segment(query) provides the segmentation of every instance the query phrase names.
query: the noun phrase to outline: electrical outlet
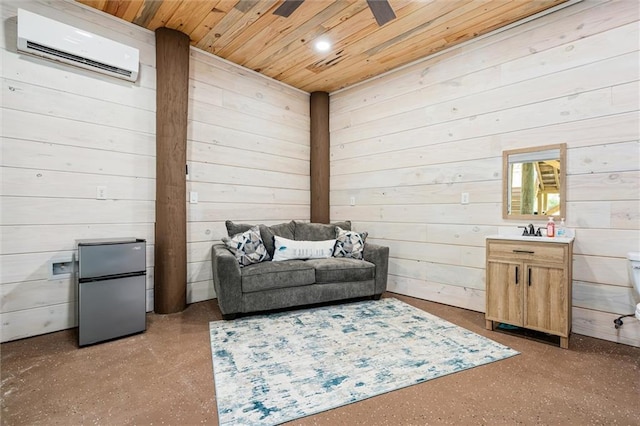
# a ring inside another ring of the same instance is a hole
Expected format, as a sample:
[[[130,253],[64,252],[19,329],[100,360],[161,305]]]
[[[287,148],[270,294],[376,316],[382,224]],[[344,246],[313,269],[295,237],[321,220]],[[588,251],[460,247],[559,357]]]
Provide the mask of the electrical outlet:
[[[51,260],[49,264],[49,280],[56,280],[65,279],[71,276],[74,272],[78,270],[78,261],[69,256],[70,257],[59,257]]]
[[[469,193],[463,192],[461,195],[461,204],[465,205],[468,204],[469,204]]]
[[[105,186],[97,186],[96,189],[96,199],[100,200],[104,200],[107,199],[107,193],[106,195],[107,187]]]
[[[198,193],[194,191],[190,191],[189,196],[190,194],[189,201],[192,204],[197,204],[198,202]]]

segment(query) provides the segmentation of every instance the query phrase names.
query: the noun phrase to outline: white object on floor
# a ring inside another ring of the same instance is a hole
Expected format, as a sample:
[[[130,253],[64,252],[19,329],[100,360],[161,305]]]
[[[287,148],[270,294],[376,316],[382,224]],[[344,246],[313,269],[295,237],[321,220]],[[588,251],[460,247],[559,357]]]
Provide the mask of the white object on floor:
[[[633,289],[634,289],[637,301],[640,301],[640,252],[629,252],[627,255],[629,270],[630,277]],[[637,303],[635,311],[635,317],[640,321],[640,303]]]

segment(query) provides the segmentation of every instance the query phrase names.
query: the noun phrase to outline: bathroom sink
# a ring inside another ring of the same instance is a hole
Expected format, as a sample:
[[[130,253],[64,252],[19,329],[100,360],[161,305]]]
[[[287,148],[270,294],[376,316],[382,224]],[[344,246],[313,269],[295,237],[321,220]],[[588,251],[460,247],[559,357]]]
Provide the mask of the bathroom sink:
[[[530,241],[552,243],[562,243],[567,244],[573,241],[575,239],[572,237],[547,237],[514,235],[491,235],[486,238],[495,239],[511,240],[522,241]]]

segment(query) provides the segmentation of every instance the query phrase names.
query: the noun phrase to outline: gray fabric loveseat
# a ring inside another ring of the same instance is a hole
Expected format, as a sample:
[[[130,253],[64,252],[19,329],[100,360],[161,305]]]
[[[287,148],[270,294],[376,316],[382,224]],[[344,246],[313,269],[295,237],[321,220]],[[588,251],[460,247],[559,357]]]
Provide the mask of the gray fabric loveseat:
[[[248,313],[363,297],[379,298],[386,289],[389,248],[365,242],[367,234],[350,232],[351,225],[350,221],[327,224],[308,223],[296,221],[270,226],[262,225],[237,224],[227,220],[226,224],[229,237],[212,246],[213,281],[220,309],[225,319],[232,319],[241,313]],[[281,252],[285,252],[289,245],[326,245],[337,238],[337,229],[341,232],[336,246],[331,245],[332,254],[328,257],[302,259],[298,258],[276,261]],[[252,237],[260,246],[252,255],[261,257],[245,263],[237,247],[252,243]],[[345,250],[338,250],[345,237],[356,237],[354,244],[349,238],[341,247]],[[359,248],[361,254],[351,255],[349,251],[352,247]]]

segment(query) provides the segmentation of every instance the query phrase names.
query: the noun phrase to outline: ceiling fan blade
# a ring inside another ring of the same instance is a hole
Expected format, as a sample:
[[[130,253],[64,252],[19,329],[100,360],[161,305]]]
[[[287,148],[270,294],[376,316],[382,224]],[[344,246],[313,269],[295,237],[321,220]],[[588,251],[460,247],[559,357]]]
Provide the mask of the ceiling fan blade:
[[[387,0],[366,0],[379,26],[382,26],[388,22],[396,18],[396,16],[393,10],[389,4]]]
[[[288,17],[302,4],[304,0],[285,0],[273,13],[273,14],[284,17]]]

